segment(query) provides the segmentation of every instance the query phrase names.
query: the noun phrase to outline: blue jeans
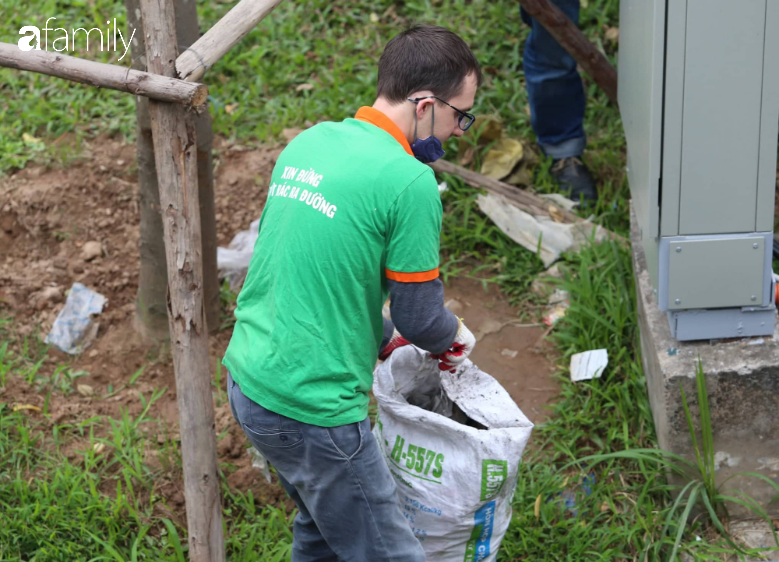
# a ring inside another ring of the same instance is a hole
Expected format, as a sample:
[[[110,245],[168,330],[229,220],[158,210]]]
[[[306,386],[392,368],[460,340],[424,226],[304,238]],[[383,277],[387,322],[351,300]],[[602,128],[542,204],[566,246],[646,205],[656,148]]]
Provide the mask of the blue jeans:
[[[245,396],[228,372],[228,396],[234,416],[251,442],[275,468],[282,484],[299,509],[293,525],[293,543],[292,562],[422,562],[426,559],[422,548],[401,511],[396,494],[396,485],[376,440],[372,434],[368,418],[358,423],[329,428],[306,424],[269,411]]]
[[[522,9],[521,14],[523,21],[532,28],[525,46],[523,64],[531,114],[531,124],[544,153],[556,159],[579,156],[583,153],[586,143],[583,121],[585,108],[585,94],[575,59],[566,52],[544,27]],[[580,2],[576,0],[551,0],[578,26]]]

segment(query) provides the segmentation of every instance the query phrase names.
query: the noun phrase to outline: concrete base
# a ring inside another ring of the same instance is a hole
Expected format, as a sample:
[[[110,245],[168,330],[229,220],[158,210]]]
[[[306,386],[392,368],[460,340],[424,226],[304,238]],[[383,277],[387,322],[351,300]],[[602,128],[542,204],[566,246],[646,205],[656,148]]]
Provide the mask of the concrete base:
[[[697,360],[701,359],[705,371],[713,426],[715,450],[719,461],[718,483],[739,472],[759,472],[779,483],[779,329],[775,330],[773,337],[751,338],[724,341],[678,342],[671,335],[667,315],[659,310],[651,283],[635,217],[631,212],[631,233],[641,340],[642,358],[659,446],[694,461],[694,453],[681,400],[680,383],[684,388],[696,427],[698,422],[698,406],[695,378]],[[752,477],[738,476],[727,482],[722,490],[740,490],[754,498],[772,514],[779,514],[779,500],[768,504],[777,492],[762,480]],[[731,515],[741,516],[753,515],[740,505],[728,505]]]

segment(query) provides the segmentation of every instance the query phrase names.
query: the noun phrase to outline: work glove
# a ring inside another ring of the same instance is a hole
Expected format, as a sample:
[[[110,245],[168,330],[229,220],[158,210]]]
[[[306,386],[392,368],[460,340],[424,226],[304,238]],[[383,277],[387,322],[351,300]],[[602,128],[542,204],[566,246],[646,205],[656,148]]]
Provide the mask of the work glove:
[[[447,351],[434,357],[439,360],[439,369],[448,371],[454,373],[457,367],[462,364],[471,353],[476,343],[475,337],[465,325],[461,319],[458,319],[459,325],[454,342]]]
[[[379,359],[383,361],[387,359],[395,349],[410,344],[410,342],[403,337],[395,328],[393,334],[390,340],[384,348],[380,351]]]

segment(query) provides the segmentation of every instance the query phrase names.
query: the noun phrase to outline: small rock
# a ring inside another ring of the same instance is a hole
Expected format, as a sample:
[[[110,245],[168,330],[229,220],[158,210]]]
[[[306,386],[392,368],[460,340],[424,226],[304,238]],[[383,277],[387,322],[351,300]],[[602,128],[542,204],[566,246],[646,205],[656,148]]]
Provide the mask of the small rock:
[[[72,269],[74,273],[79,274],[83,273],[85,270],[83,265],[79,263],[75,263],[74,265],[73,263]]]
[[[31,297],[31,301],[38,310],[42,310],[51,304],[60,300],[62,296],[62,290],[58,287],[46,287]]]
[[[100,242],[94,241],[90,241],[85,243],[82,249],[81,258],[85,261],[90,261],[98,257],[102,256],[103,250],[102,246]]]
[[[94,358],[98,356],[99,354],[99,353],[95,348],[88,353],[88,357],[90,358]]]
[[[513,350],[506,348],[501,351],[501,355],[512,358],[514,358],[517,356],[518,352],[517,350]]]
[[[445,307],[449,309],[453,313],[459,316],[463,311],[463,304],[459,301],[455,299],[450,299],[444,303]]]
[[[105,449],[105,444],[103,443],[94,443],[93,448],[95,454],[99,454],[103,452]]]
[[[125,161],[121,159],[120,159],[115,163],[120,167],[125,165]]]
[[[82,395],[86,397],[89,397],[94,395],[94,389],[89,385],[84,384],[81,384],[77,385],[77,391]]]
[[[0,218],[0,229],[1,229],[8,233],[12,232],[16,221],[14,217],[10,215],[6,215]]]

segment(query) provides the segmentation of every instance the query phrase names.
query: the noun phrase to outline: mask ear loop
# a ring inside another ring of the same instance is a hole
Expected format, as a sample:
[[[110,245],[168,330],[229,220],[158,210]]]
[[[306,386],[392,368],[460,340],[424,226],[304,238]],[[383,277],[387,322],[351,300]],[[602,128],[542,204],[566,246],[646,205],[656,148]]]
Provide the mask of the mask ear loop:
[[[417,135],[418,119],[416,111],[417,108],[415,104],[419,102],[415,102],[414,114],[415,120],[414,140],[415,143],[418,139]]]

